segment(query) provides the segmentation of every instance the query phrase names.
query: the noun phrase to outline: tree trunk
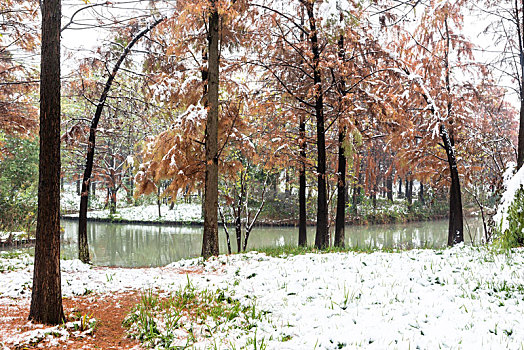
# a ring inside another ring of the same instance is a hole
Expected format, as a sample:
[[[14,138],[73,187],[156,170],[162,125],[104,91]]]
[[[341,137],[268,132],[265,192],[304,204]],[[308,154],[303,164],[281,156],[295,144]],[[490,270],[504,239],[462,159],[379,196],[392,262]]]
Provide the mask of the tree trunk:
[[[83,178],[82,184],[79,214],[78,244],[79,252],[79,258],[82,262],[86,263],[90,262],[87,235],[87,215],[89,191],[88,190],[93,168],[96,136],[96,131],[108,94],[118,70],[129,52],[136,42],[165,19],[165,17],[154,22],[135,36],[127,45],[120,56],[107,80],[103,91],[99,99],[95,113],[90,126],[85,168]]]
[[[204,228],[202,250],[202,256],[205,258],[219,254],[218,235],[218,222],[217,218],[218,204],[218,118],[219,108],[218,104],[219,78],[219,54],[218,50],[219,32],[219,15],[216,6],[216,0],[209,0],[209,12],[208,55],[209,55],[208,68],[208,89],[207,102],[209,106],[206,125],[205,138],[205,150],[206,162],[205,179],[204,210],[205,214],[204,219]]]
[[[392,203],[393,201],[393,179],[391,174],[389,174],[386,179],[387,197],[388,201]]]
[[[234,209],[233,212],[235,216],[235,231],[237,246],[237,252],[240,253],[241,251],[242,227],[241,223],[242,203],[242,198],[240,197],[239,196],[236,211]]]
[[[307,223],[306,200],[306,139],[305,141],[306,133],[306,127],[305,116],[301,113],[300,120],[299,130],[300,144],[300,159],[299,182],[299,243],[298,241],[299,246],[307,246]]]
[[[420,205],[425,205],[424,190],[424,186],[422,182],[420,183],[419,194],[419,202],[422,204]]]
[[[307,229],[306,186],[306,149],[307,145],[306,140],[306,121],[304,113],[300,113],[299,130],[300,163],[299,174],[299,240],[298,245],[303,247],[307,246]],[[301,21],[301,26],[304,26],[304,12],[302,6],[300,15]],[[301,32],[301,38],[302,42],[305,42],[305,33]],[[301,64],[306,63],[302,59]]]
[[[403,195],[402,190],[402,180],[399,176],[398,194],[398,196],[400,199]]]
[[[346,160],[345,151],[343,145],[346,136],[347,130],[346,126],[339,125],[338,163],[338,167],[337,171],[338,175],[337,192],[337,204],[335,226],[334,246],[339,247],[345,247],[345,214],[347,190],[346,181]],[[340,34],[338,42],[338,57],[341,62],[343,62],[345,57],[344,46],[344,35]],[[340,82],[340,93],[339,102],[342,106],[343,97],[346,95],[345,82],[343,77]]]
[[[285,195],[286,199],[291,197],[291,186],[289,173],[290,169],[288,167],[285,171]]]
[[[329,244],[328,215],[326,178],[326,156],[324,115],[323,104],[323,93],[320,62],[320,52],[316,24],[316,19],[314,15],[314,3],[309,1],[304,1],[303,3],[306,9],[308,15],[310,30],[309,38],[313,55],[313,78],[315,86],[315,111],[316,123],[317,145],[317,214],[315,246],[319,249],[325,249]]]
[[[409,204],[412,204],[413,200],[413,189],[414,181],[412,177],[409,182],[409,191],[411,203]]]
[[[45,0],[42,5],[42,33],[40,91],[40,137],[38,205],[34,267],[32,291],[29,319],[35,322],[49,324],[59,324],[65,320],[62,303],[60,263],[60,171],[61,167],[60,150],[60,42],[61,4],[60,0]]]
[[[346,183],[346,158],[344,153],[343,142],[345,138],[346,131],[346,127],[343,127],[339,132],[338,166],[337,201],[337,205],[335,225],[335,229],[334,246],[339,247],[345,247],[345,234],[344,230],[345,222],[345,205]]]
[[[412,187],[411,189],[412,180],[408,180],[408,177],[406,177],[405,184],[405,191],[408,207],[410,210],[412,203]]]
[[[521,168],[524,163],[524,88],[521,88],[520,107],[520,116],[518,142],[517,165],[517,171]],[[524,76],[523,78],[523,84],[524,82]]]
[[[463,230],[463,219],[461,195],[459,176],[455,154],[452,140],[449,135],[445,126],[441,124],[440,129],[440,133],[447,156],[451,179],[450,194],[450,203],[448,238],[448,245],[451,246],[464,241]]]
[[[117,193],[117,189],[115,187],[111,187],[113,188],[110,188],[110,200],[109,207],[111,216],[112,215],[116,214],[116,210],[117,202],[116,197]]]
[[[519,130],[518,138],[517,161],[517,171],[521,168],[524,163],[524,31],[524,14],[522,14],[519,21],[519,14],[518,3],[519,2],[515,1],[515,10],[517,22],[516,24],[518,36],[519,49],[520,65],[520,82],[519,86],[520,90],[520,107]],[[520,0],[521,8],[521,12],[524,8],[524,1]]]
[[[161,197],[160,199],[161,190],[160,183],[157,188],[157,201],[158,213],[158,217],[161,218]]]

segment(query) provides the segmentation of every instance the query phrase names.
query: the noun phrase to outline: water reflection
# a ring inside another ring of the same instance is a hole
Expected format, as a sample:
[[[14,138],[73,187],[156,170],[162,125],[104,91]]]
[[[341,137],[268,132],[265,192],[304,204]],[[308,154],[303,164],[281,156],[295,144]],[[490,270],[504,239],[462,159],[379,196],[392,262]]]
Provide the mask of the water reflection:
[[[118,224],[103,223],[88,223],[88,238],[92,260],[96,265],[133,267],[142,266],[161,266],[180,259],[200,256],[203,229],[199,227],[177,227],[146,225]],[[395,225],[346,226],[346,245],[364,248],[405,248],[428,247],[443,247],[447,242],[447,221],[434,221]],[[296,245],[298,240],[298,228],[290,227],[257,227],[251,232],[248,247],[252,249],[271,246]],[[62,256],[66,258],[75,258],[77,254],[77,246],[76,242],[78,226],[76,222],[63,220],[62,225],[65,230],[62,247]],[[471,241],[470,237],[474,238],[474,243],[479,243],[483,234],[481,223],[477,220],[468,220],[470,231],[466,230],[465,236],[467,242]],[[220,251],[224,253],[227,249],[224,232],[220,229]],[[308,227],[308,242],[314,242],[315,227]],[[236,240],[231,236],[234,251],[236,251]]]

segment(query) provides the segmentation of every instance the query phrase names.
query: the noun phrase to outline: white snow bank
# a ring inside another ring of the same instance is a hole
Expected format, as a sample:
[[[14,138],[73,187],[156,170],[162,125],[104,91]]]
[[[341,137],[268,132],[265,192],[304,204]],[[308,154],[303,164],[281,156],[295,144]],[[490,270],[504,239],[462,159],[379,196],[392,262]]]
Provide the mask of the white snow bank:
[[[190,222],[201,222],[201,204],[194,204],[180,203],[175,205],[171,211],[168,205],[161,205],[161,217],[158,216],[158,205],[149,205],[133,207],[119,208],[117,209],[117,213],[112,216],[110,214],[109,209],[94,211],[89,211],[87,214],[88,218],[112,218],[117,220],[119,219],[131,221],[167,221]],[[78,217],[78,214],[71,214],[65,216],[74,217]]]
[[[494,217],[494,220],[496,223],[501,225],[501,232],[504,232],[509,226],[509,222],[507,221],[508,211],[515,197],[516,193],[521,186],[524,186],[524,167],[522,167],[515,175],[511,176],[514,168],[514,164],[511,164],[505,172],[504,177],[505,186],[505,191],[502,196],[501,201],[499,205],[497,213]]]
[[[62,262],[62,285],[64,296],[95,293],[111,293],[128,290],[176,290],[187,283],[186,273],[190,273],[191,284],[198,288],[223,289],[246,305],[251,305],[255,299],[257,309],[269,312],[266,320],[257,322],[256,339],[265,343],[269,349],[333,349],[341,347],[375,349],[439,348],[462,349],[497,348],[519,348],[524,342],[524,325],[522,319],[524,312],[524,250],[520,249],[509,255],[492,253],[486,248],[461,246],[441,251],[427,250],[415,250],[396,253],[352,253],[310,254],[285,258],[274,258],[254,252],[240,255],[222,256],[203,263],[200,259],[184,260],[162,268],[139,269],[103,268],[85,265],[78,261]],[[24,269],[1,274],[0,297],[29,298],[33,266]],[[249,336],[240,335],[232,340],[239,349],[250,341]]]

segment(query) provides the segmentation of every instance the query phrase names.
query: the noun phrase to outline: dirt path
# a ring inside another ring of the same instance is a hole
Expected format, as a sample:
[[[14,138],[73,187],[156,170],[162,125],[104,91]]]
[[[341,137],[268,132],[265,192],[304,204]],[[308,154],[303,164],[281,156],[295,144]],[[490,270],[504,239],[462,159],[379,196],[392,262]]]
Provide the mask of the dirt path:
[[[86,315],[96,318],[97,324],[94,334],[83,337],[71,337],[64,339],[50,337],[35,345],[20,344],[24,346],[14,346],[12,342],[19,335],[28,331],[40,329],[45,326],[33,324],[27,320],[30,304],[28,299],[4,300],[0,304],[0,350],[2,350],[2,344],[9,349],[129,349],[140,349],[139,342],[127,338],[121,322],[134,305],[139,301],[140,293],[135,291],[113,294],[81,296],[63,300],[64,310],[68,320],[72,320],[71,314]]]

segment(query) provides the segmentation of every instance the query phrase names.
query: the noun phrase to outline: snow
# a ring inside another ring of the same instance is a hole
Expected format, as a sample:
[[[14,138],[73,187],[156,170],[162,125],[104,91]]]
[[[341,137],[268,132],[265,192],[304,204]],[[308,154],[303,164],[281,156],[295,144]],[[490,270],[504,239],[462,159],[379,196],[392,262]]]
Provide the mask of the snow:
[[[451,349],[520,348],[524,342],[523,312],[524,256],[522,249],[500,254],[485,247],[478,248],[460,245],[446,250],[416,250],[397,252],[308,254],[296,256],[273,258],[257,252],[214,258],[204,263],[199,259],[178,261],[162,268],[132,269],[91,267],[76,260],[62,262],[62,285],[64,297],[92,293],[111,293],[133,289],[170,291],[186,284],[188,277],[196,288],[219,288],[248,306],[256,299],[256,309],[268,312],[266,317],[256,323],[256,339],[266,344],[268,349],[334,349],[338,348],[395,349],[419,348],[424,349],[447,348]],[[24,300],[29,297],[32,265],[1,274],[0,303],[10,301],[6,297]],[[226,335],[216,334],[211,339],[200,339],[198,348],[235,340],[236,349],[246,345],[250,335],[238,333]],[[203,273],[184,275],[202,269]]]
[[[493,218],[496,223],[500,225],[501,232],[504,232],[509,226],[509,222],[507,221],[507,217],[509,208],[515,197],[517,190],[522,186],[524,186],[524,167],[522,167],[516,174],[512,176],[513,170],[515,165],[513,162],[506,170],[503,176],[505,185],[504,183],[505,190],[501,198],[500,204],[498,207],[497,213]]]
[[[201,204],[177,203],[171,211],[168,205],[162,204],[161,207],[161,217],[158,216],[158,205],[148,205],[122,208],[118,208],[117,213],[111,216],[108,209],[93,211],[89,211],[87,214],[88,218],[97,218],[118,220],[135,221],[157,221],[194,222],[202,222],[201,211]],[[65,215],[65,217],[78,217],[78,214],[72,214],[70,215]]]

